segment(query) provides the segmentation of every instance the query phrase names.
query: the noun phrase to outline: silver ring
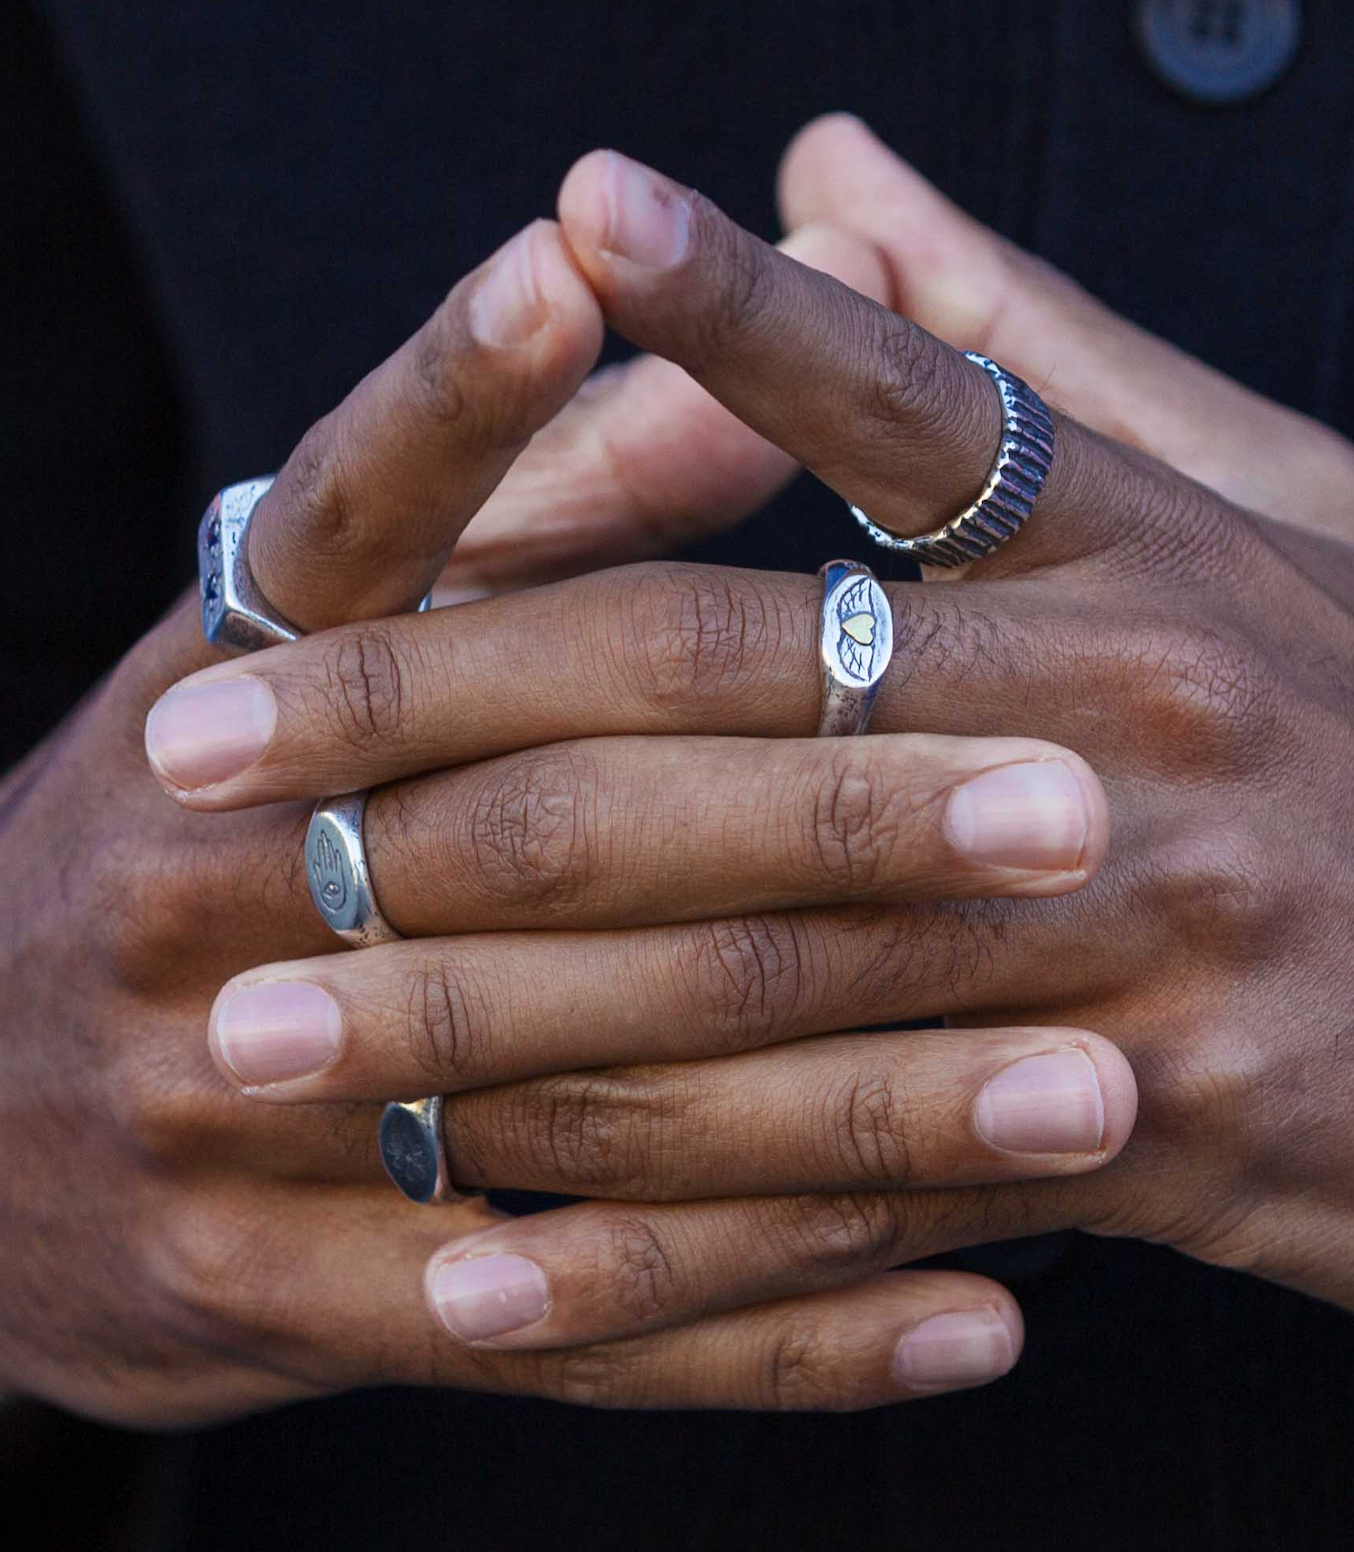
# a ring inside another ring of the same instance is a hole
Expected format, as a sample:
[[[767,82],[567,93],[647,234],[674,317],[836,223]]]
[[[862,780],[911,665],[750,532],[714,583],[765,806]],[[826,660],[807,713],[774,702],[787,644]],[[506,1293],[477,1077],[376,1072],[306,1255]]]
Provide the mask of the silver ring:
[[[855,561],[833,560],[819,569],[824,582],[820,640],[822,696],[818,736],[855,735],[865,731],[882,678],[892,657],[893,625],[890,604],[871,569]]]
[[[400,940],[402,935],[390,926],[378,907],[371,883],[363,837],[363,825],[368,793],[361,791],[319,800],[312,814],[305,841],[307,880],[315,907],[326,924],[351,947],[363,948]]]
[[[274,610],[255,582],[248,561],[248,527],[260,499],[275,482],[272,475],[227,486],[214,497],[199,525],[198,556],[204,637],[210,642],[233,653],[251,652],[298,640],[304,633]],[[402,936],[382,916],[372,888],[363,839],[363,822],[368,794],[364,791],[320,800],[312,814],[304,846],[307,880],[315,907],[326,924],[351,947],[360,948],[396,941]],[[411,1200],[421,1203],[460,1200],[448,1179],[441,1123],[443,1100],[439,1096],[407,1103],[393,1102],[385,1107],[378,1132],[381,1159],[394,1184]],[[432,608],[431,590],[417,607],[420,613]]]
[[[312,815],[305,842],[307,879],[317,911],[334,932],[352,947],[363,948],[401,940],[402,936],[383,917],[373,891],[362,835],[368,792],[362,791],[321,800]],[[418,1204],[444,1203],[464,1199],[449,1181],[442,1124],[443,1097],[434,1096],[407,1102],[387,1102],[377,1132],[381,1160],[392,1182],[408,1198]]]
[[[234,653],[250,652],[297,640],[302,633],[275,610],[255,583],[248,560],[248,526],[258,502],[274,483],[274,476],[266,476],[224,487],[213,499],[200,522],[198,536],[199,575],[204,636],[210,643]]]
[[[442,1121],[443,1097],[434,1096],[409,1102],[389,1102],[383,1110],[378,1133],[381,1159],[390,1179],[406,1198],[419,1205],[440,1205],[466,1199],[467,1194],[457,1190],[449,1181]]]
[[[909,539],[884,529],[854,504],[849,509],[878,545],[912,555],[921,564],[940,567],[964,566],[992,552],[1016,533],[1032,513],[1053,460],[1055,428],[1045,403],[1033,389],[986,357],[970,350],[964,355],[991,375],[1001,400],[1003,419],[1001,442],[981,493],[975,502],[940,529]]]
[[[231,485],[218,492],[204,513],[198,529],[198,556],[203,628],[207,641],[234,654],[247,653],[298,640],[304,633],[276,610],[258,587],[248,562],[248,527],[259,501],[275,482],[275,476],[269,475]],[[417,612],[427,612],[433,603],[431,590],[418,605]]]

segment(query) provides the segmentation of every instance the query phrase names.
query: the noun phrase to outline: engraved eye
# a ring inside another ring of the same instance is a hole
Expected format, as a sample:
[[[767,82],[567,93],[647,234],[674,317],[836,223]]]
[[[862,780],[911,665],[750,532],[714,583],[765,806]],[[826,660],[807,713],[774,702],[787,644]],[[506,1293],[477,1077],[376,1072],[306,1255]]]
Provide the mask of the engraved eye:
[[[878,634],[878,623],[875,616],[870,577],[862,577],[858,582],[846,589],[838,600],[837,611],[839,630],[838,653],[843,669],[863,683],[870,682]]]
[[[341,854],[326,834],[321,833],[315,846],[312,861],[312,874],[315,882],[317,898],[323,902],[324,908],[333,913],[341,911],[346,902],[348,894],[347,871]]]

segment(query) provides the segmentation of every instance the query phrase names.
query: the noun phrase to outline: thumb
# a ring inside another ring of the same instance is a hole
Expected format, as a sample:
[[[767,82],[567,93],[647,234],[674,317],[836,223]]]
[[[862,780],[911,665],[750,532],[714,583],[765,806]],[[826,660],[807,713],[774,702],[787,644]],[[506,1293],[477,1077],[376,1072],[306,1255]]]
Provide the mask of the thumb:
[[[1354,540],[1348,493],[1354,474],[1354,448],[1328,427],[1262,397],[1115,313],[1060,272],[996,234],[955,205],[852,115],[834,114],[812,121],[793,139],[782,160],[778,183],[780,209],[787,231],[807,222],[831,222],[871,240],[888,261],[895,308],[957,348],[979,350],[1016,372],[1095,430],[1146,450],[1247,508],[1315,532]]]

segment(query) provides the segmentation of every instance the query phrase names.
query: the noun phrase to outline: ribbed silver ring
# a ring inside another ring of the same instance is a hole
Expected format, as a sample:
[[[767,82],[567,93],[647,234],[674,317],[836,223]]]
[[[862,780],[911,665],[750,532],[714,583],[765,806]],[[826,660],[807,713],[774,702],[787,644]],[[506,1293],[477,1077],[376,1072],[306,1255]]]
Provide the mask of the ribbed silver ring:
[[[1040,396],[1023,381],[984,356],[970,350],[965,357],[984,369],[993,379],[1001,401],[1004,422],[999,448],[984,486],[976,501],[942,528],[908,539],[882,527],[857,506],[849,505],[853,515],[879,545],[908,554],[923,565],[952,568],[983,558],[1013,536],[1030,516],[1050,468],[1054,452],[1054,426],[1047,408]]]

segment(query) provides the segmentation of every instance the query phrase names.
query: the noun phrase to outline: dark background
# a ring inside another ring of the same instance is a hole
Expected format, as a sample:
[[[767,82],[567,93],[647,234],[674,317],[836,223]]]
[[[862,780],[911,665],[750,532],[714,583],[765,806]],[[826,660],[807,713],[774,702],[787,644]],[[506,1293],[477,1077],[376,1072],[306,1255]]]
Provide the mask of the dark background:
[[[4,306],[0,390],[3,736],[13,759],[138,635],[189,577],[193,522],[215,487],[278,466],[303,429],[422,320],[453,281],[534,214],[549,213],[561,174],[584,149],[611,143],[703,188],[752,229],[776,235],[770,180],[785,140],[816,112],[852,108],[974,213],[1066,269],[1119,309],[1260,389],[1349,431],[1354,425],[1349,328],[1354,244],[1354,10],[1337,0],[1308,0],[1302,52],[1271,92],[1236,107],[1206,107],[1165,87],[1142,60],[1127,0],[974,0],[970,3],[507,4],[300,5],[52,0],[10,6],[1,63]],[[539,1403],[398,1392],[343,1398],[176,1440],[122,1434],[27,1405],[0,1415],[4,1518],[46,1517],[37,1547],[383,1547],[412,1536],[436,1546],[849,1547],[854,1548],[1350,1546],[1354,1320],[1310,1301],[1146,1246],[1064,1236],[1019,1250],[972,1255],[1016,1286],[1028,1315],[1028,1351],[1014,1374],[989,1390],[855,1417],[595,1415]],[[805,479],[711,558],[806,570],[861,543],[837,499]]]

